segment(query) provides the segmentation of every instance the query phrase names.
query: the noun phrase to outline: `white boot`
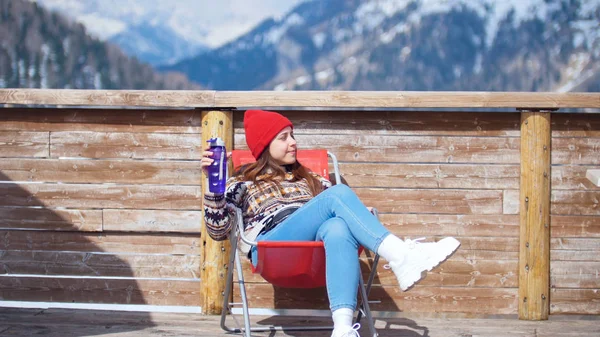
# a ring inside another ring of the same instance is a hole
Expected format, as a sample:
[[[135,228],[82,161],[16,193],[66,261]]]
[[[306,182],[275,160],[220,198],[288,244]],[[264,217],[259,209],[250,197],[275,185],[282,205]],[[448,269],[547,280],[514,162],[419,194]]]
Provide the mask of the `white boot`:
[[[391,268],[398,280],[402,291],[406,291],[416,283],[423,277],[423,272],[430,271],[439,264],[444,261],[456,251],[460,245],[459,241],[452,237],[448,237],[434,243],[421,243],[416,242],[425,238],[413,240],[408,239],[404,241],[405,245],[403,259],[399,261],[390,261],[386,268]]]
[[[360,337],[359,333],[358,335],[358,330],[360,329],[360,325],[359,323],[355,323],[354,325],[350,327],[338,328],[333,330],[331,337]]]

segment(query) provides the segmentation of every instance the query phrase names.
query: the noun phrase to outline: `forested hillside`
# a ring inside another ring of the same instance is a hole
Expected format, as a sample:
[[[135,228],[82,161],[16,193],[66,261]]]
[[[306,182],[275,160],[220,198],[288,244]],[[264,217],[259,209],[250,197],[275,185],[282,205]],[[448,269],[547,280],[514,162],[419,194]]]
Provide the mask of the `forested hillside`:
[[[177,73],[156,73],[152,67],[126,55],[114,45],[103,42],[89,36],[83,26],[65,18],[58,14],[47,11],[34,2],[22,0],[1,0],[0,5],[0,77],[0,88],[65,88],[88,89],[191,89],[200,87],[188,81],[185,76]]]

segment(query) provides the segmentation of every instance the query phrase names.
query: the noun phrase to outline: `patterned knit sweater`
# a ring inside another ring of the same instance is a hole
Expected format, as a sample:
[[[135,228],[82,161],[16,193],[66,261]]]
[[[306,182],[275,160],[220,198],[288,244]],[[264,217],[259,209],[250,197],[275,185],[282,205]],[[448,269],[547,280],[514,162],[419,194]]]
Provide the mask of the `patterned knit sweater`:
[[[292,173],[287,173],[284,179],[278,182],[280,186],[273,182],[262,181],[259,175],[257,184],[251,181],[243,181],[241,176],[232,177],[227,181],[225,194],[216,194],[208,192],[204,193],[204,213],[207,232],[212,239],[220,241],[227,239],[235,221],[235,208],[242,210],[245,234],[266,217],[285,206],[302,206],[313,197],[310,191],[307,181],[303,179],[296,181],[292,181],[293,177]],[[332,185],[329,181],[318,175],[312,173],[321,183],[324,190]]]

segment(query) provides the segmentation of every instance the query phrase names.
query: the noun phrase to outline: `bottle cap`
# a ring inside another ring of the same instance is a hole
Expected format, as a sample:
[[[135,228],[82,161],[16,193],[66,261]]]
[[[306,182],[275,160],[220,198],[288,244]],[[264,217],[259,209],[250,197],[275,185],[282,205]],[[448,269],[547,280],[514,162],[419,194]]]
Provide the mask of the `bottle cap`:
[[[223,146],[224,148],[225,144],[224,141],[220,138],[218,137],[214,137],[216,138],[212,138],[207,141],[210,145],[211,147],[216,146]]]

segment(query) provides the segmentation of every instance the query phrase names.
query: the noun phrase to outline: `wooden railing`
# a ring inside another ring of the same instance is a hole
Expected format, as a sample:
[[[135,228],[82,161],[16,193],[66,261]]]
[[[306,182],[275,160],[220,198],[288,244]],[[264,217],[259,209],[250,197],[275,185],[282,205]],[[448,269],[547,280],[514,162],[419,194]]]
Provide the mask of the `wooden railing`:
[[[522,92],[398,92],[360,91],[243,91],[167,91],[103,90],[60,90],[38,89],[0,89],[0,104],[53,105],[74,106],[120,106],[186,108],[221,108],[256,107],[367,108],[517,108],[537,109],[558,108],[600,108],[600,95],[596,93],[544,93]]]
[[[275,92],[159,91],[0,89],[0,167],[4,183],[0,212],[4,219],[2,251],[17,258],[2,261],[5,272],[0,281],[2,299],[200,305],[206,313],[219,313],[224,282],[222,266],[228,255],[228,244],[211,240],[201,233],[201,181],[197,164],[205,137],[219,135],[235,148],[245,148],[241,110],[251,107],[281,109],[294,122],[299,141],[307,147],[328,147],[338,154],[347,179],[361,197],[380,209],[384,223],[398,235],[459,236],[463,244],[458,255],[405,296],[395,291],[394,283],[385,272],[379,272],[379,287],[373,290],[383,303],[374,309],[496,314],[518,313],[522,319],[546,319],[549,313],[600,314],[597,273],[600,268],[600,189],[585,179],[586,170],[600,167],[600,113],[600,93],[453,92]],[[128,278],[138,281],[136,285],[126,285],[121,281],[104,281],[103,276],[121,276],[102,259],[93,271],[100,280],[128,290],[107,300],[100,285],[87,297],[78,293],[77,275],[88,276],[89,270],[68,263],[76,254],[85,254],[84,266],[114,250],[121,260],[116,268],[132,267]],[[273,289],[250,277],[260,307],[282,306]],[[161,279],[182,278],[178,265],[191,262],[182,256],[192,256],[191,268],[185,271],[195,275],[181,283]],[[49,275],[68,275],[73,278],[64,289],[49,282]],[[295,299],[312,309],[325,295],[321,293]],[[145,253],[164,268],[145,266],[140,262]],[[39,286],[51,289],[51,296],[36,288],[36,274],[45,275]],[[561,109],[587,109],[588,113],[561,113]],[[27,294],[9,293],[18,287],[31,289]],[[64,260],[52,263],[51,250]],[[189,286],[192,281],[200,287],[200,296]],[[105,234],[101,239],[88,236],[95,232]],[[178,296],[169,299],[169,285]],[[90,249],[105,251],[96,256]],[[199,232],[201,242],[194,241]]]

